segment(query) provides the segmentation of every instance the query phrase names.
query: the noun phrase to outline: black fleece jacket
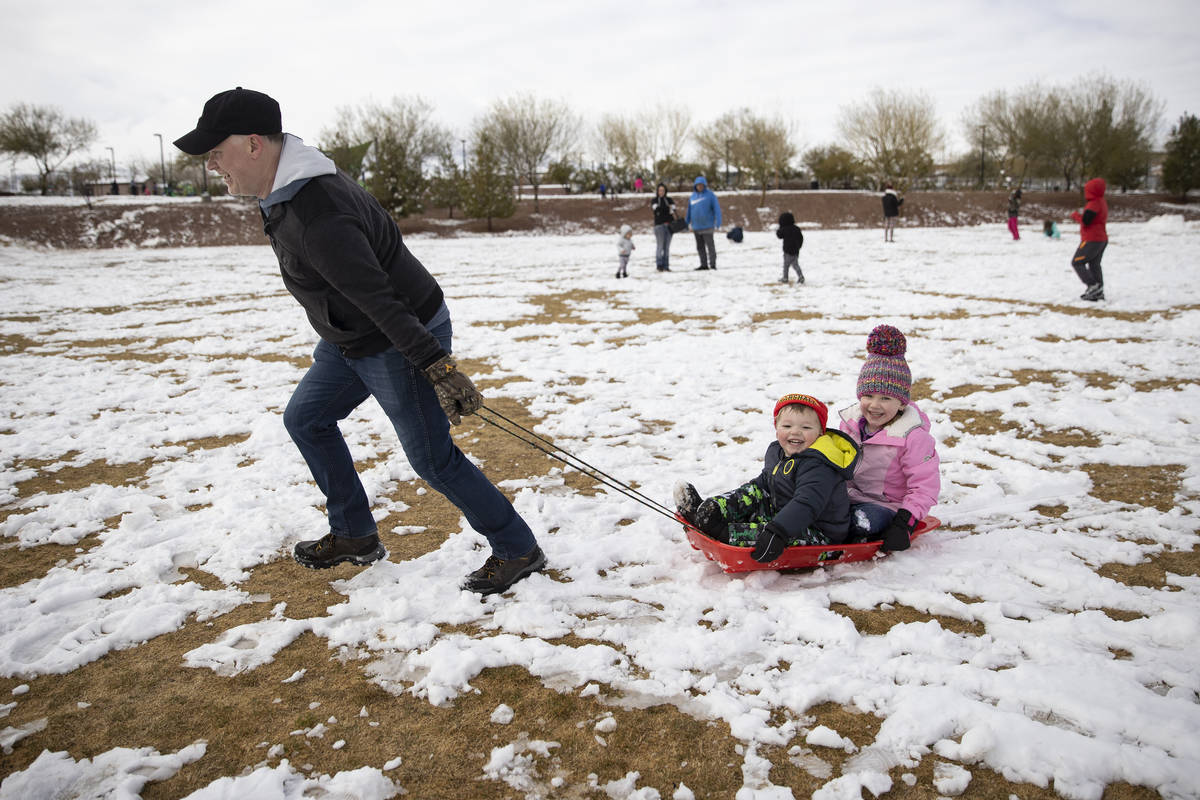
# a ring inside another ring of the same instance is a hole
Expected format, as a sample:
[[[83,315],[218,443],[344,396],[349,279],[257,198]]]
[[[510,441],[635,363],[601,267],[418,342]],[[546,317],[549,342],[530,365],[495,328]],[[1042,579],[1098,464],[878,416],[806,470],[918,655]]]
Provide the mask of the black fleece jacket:
[[[445,301],[439,283],[407,248],[394,221],[371,195],[343,172],[311,178],[291,199],[262,209],[264,229],[277,256],[285,286],[306,310],[310,323],[322,339],[338,346],[347,357],[366,357],[394,346],[421,370],[447,354],[425,327]]]
[[[776,232],[778,238],[783,240],[783,253],[791,255],[798,255],[803,245],[803,234],[801,230],[795,223],[794,215],[789,212],[784,212],[779,218],[779,226]]]

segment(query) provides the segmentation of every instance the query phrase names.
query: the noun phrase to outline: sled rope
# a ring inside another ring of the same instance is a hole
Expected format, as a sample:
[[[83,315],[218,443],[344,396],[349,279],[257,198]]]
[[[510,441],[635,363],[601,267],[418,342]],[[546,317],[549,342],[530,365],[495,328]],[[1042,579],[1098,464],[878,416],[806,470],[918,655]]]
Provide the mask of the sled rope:
[[[550,440],[528,429],[497,411],[483,404],[476,414],[485,422],[511,435],[543,453],[611,488],[677,523],[675,512],[631,486],[567,451]],[[497,419],[512,427],[506,427]]]

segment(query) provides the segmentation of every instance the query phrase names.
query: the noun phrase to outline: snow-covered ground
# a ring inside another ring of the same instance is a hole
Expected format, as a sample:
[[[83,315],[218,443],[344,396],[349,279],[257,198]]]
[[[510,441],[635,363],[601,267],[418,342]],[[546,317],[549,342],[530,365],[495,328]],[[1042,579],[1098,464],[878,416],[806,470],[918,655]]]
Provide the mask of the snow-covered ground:
[[[1168,217],[1110,227],[1106,304],[1085,304],[1068,263],[1074,243],[1030,235],[1014,244],[1001,227],[903,230],[886,246],[878,231],[812,231],[800,256],[808,284],[779,286],[780,244],[771,233],[750,233],[740,246],[721,240],[718,272],[695,273],[691,237],[676,238],[672,274],[653,271],[653,237],[639,231],[628,280],[615,281],[615,236],[411,238],[410,246],[443,282],[455,321],[455,353],[487,362],[504,385],[489,394],[517,399],[543,420],[537,432],[664,502],[680,477],[713,494],[755,474],[771,434],[770,408],[781,393],[804,390],[839,408],[851,403],[869,329],[887,321],[908,334],[910,368],[932,395],[921,403],[941,444],[943,528],[890,558],[804,573],[727,576],[687,545],[679,526],[618,494],[576,495],[553,474],[510,486],[561,580],[538,574],[484,603],[455,585],[483,542],[468,529],[452,533],[439,550],[406,563],[381,562],[333,586],[350,599],[319,618],[292,620],[281,614],[230,630],[188,654],[187,666],[229,674],[257,668],[306,631],[371,656],[350,664],[388,687],[444,703],[467,689],[481,669],[516,664],[561,690],[676,704],[691,715],[725,721],[745,746],[743,798],[790,798],[790,789],[771,785],[757,747],[800,739],[815,748],[846,742],[836,730],[805,727],[804,711],[827,700],[883,717],[877,738],[825,784],[820,797],[846,798],[891,787],[888,769],[940,757],[940,793],[961,792],[976,765],[1077,798],[1099,798],[1106,783],[1124,781],[1179,798],[1200,795],[1200,579],[1170,574],[1161,589],[1122,584],[1096,573],[1101,564],[1136,564],[1164,551],[1194,548],[1200,507],[1200,224]],[[71,544],[102,530],[98,545],[0,594],[0,675],[17,678],[72,671],[110,652],[251,601],[238,585],[256,565],[286,556],[297,529],[323,533],[320,498],[281,423],[281,410],[303,369],[278,356],[306,357],[314,339],[266,248],[46,252],[0,248],[0,335],[28,341],[0,361],[0,502],[16,509],[0,527],[5,547]],[[165,755],[131,742],[89,761],[50,752],[0,784],[0,798],[58,795],[71,785],[121,787],[168,775],[203,754],[203,744]],[[316,787],[384,798],[399,790],[380,765],[314,779],[283,763],[213,783],[193,797],[300,796]],[[1082,466],[1097,462],[1127,466],[1184,465],[1180,494],[1170,512],[1098,499]],[[158,458],[139,485],[103,485],[17,498],[15,486],[37,474],[31,464],[129,463]],[[343,426],[358,458],[393,454],[363,474],[373,496],[414,477],[379,411],[368,403]],[[830,604],[884,611],[903,604],[931,617],[865,636]],[[486,773],[519,785],[539,751],[510,745],[493,751]],[[535,295],[575,293],[571,320],[535,324]],[[180,579],[179,567],[200,567],[226,584],[213,591]],[[933,616],[982,625],[983,635],[947,631]],[[237,443],[189,452],[183,442],[230,435]],[[982,433],[951,419],[962,411],[995,422]],[[0,729],[6,749],[38,729]],[[1081,431],[1066,444],[1047,441],[1044,431]],[[659,797],[632,781],[622,796]],[[449,627],[474,624],[485,634],[442,633]],[[0,718],[23,702],[19,693],[0,705]],[[381,497],[379,515],[404,512]],[[560,643],[570,633],[592,646]]]

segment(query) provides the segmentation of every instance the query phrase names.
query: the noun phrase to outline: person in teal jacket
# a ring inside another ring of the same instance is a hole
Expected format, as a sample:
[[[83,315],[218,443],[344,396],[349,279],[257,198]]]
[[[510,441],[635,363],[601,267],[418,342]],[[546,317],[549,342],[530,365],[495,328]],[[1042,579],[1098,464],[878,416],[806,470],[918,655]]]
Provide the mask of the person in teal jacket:
[[[694,182],[694,190],[689,199],[689,204],[685,219],[694,234],[700,259],[698,270],[716,270],[716,254],[714,238],[715,229],[720,228],[722,223],[721,208],[716,195],[709,189],[704,176],[698,176]]]

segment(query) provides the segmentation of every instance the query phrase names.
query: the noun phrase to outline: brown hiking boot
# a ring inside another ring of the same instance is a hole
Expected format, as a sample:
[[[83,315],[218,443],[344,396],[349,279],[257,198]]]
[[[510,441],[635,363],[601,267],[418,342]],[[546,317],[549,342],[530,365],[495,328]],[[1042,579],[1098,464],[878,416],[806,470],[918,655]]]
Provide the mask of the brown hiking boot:
[[[501,559],[493,555],[489,556],[484,565],[468,575],[462,584],[462,588],[485,595],[504,592],[521,579],[544,568],[546,561],[540,547],[536,547],[524,556],[506,559]]]
[[[357,537],[339,536],[329,532],[321,539],[298,542],[294,548],[294,557],[296,561],[307,568],[318,569],[328,568],[347,561],[359,566],[364,566],[386,557],[388,553],[380,541],[377,534]]]

